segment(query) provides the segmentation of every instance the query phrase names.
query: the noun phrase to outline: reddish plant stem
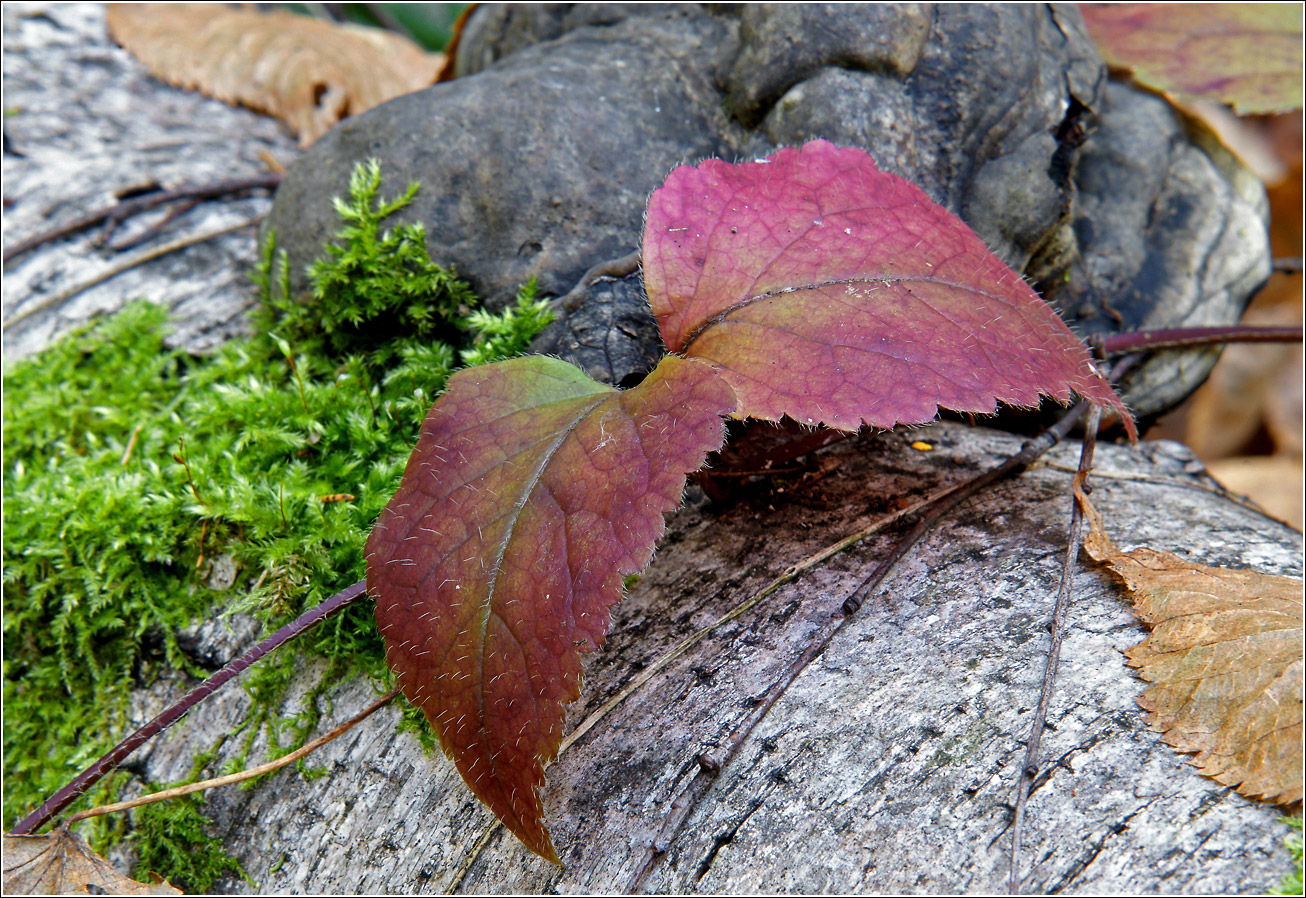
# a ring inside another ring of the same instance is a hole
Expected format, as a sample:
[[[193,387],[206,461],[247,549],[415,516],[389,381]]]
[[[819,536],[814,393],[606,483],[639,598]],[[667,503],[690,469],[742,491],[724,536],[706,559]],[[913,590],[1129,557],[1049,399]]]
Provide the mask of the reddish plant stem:
[[[189,710],[264,656],[360,598],[366,591],[366,581],[360,581],[339,592],[259,643],[199,685],[185,696],[121,742],[16,825],[12,834],[19,835],[30,834],[46,824],[73,801],[119,765],[129,754],[184,716]]]
[[[208,199],[221,195],[255,189],[274,189],[282,179],[280,173],[253,177],[221,180],[195,185],[187,185],[174,190],[149,193],[96,210],[64,224],[40,233],[3,250],[3,262],[8,263],[12,258],[48,242],[62,238],[107,220],[115,223],[150,208],[179,200]]]
[[[1236,326],[1157,329],[1110,335],[1096,335],[1086,340],[1094,349],[1108,355],[1147,349],[1184,348],[1235,342],[1301,342],[1303,334],[1301,327],[1264,327],[1237,325]]]

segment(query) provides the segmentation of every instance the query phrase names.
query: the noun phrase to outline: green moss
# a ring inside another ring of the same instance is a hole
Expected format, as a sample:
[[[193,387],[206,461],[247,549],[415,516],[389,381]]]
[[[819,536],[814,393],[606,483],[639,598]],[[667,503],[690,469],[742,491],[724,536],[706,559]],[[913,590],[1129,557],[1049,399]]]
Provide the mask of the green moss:
[[[140,807],[132,812],[137,852],[137,861],[132,874],[136,880],[148,882],[152,872],[162,876],[173,886],[190,893],[207,891],[218,879],[229,873],[235,873],[253,884],[238,863],[224,852],[221,840],[208,835],[207,826],[211,821],[198,810],[204,802],[203,794],[193,794]]]
[[[311,269],[314,299],[290,297],[284,259],[268,241],[255,276],[264,295],[257,335],[198,358],[166,346],[166,313],[142,301],[7,368],[4,375],[4,827],[9,828],[40,801],[92,762],[128,730],[127,701],[132,691],[169,671],[195,677],[205,674],[178,635],[214,614],[249,611],[274,628],[364,576],[363,544],[374,519],[389,501],[427,410],[459,359],[479,364],[521,351],[547,319],[546,305],[524,286],[516,305],[500,315],[480,311],[468,286],[428,258],[420,225],[382,230],[383,220],[411,200],[416,184],[392,202],[379,199],[380,173],[374,162],[358,167],[347,200],[336,200],[342,221],[338,242]],[[257,701],[239,734],[247,752],[261,728],[267,732],[275,754],[300,745],[318,727],[327,684],[359,673],[384,683],[389,677],[369,603],[356,604],[257,666],[241,682]],[[320,686],[295,715],[277,714],[301,653],[327,658]],[[172,872],[165,823],[138,826],[142,862],[168,877],[200,886],[203,870]],[[170,821],[180,844],[197,832],[185,811],[147,811],[143,820]],[[220,555],[237,566],[237,583],[225,592],[210,588],[209,568]],[[117,774],[71,810],[110,800],[128,777]],[[121,825],[97,817],[87,834],[94,841],[109,838]]]
[[[1282,822],[1287,824],[1292,830],[1284,842],[1290,853],[1294,869],[1289,873],[1274,887],[1270,889],[1269,894],[1278,895],[1303,895],[1306,890],[1303,877],[1304,868],[1303,861],[1303,818],[1299,816],[1279,818]]]

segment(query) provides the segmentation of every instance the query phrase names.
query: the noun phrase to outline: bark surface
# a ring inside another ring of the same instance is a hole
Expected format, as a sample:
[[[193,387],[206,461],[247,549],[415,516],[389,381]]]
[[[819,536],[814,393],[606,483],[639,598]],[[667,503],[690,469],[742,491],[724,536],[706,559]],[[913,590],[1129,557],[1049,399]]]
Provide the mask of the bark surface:
[[[1078,448],[1068,444],[1026,475],[965,503],[895,569],[850,625],[798,678],[727,766],[640,886],[650,892],[1002,891],[1014,786],[1042,675],[1051,612],[1067,536],[1071,479]],[[874,536],[807,573],[708,635],[593,726],[549,768],[545,808],[564,868],[547,865],[498,828],[443,757],[425,757],[412,736],[395,734],[399,710],[388,708],[311,759],[324,776],[310,781],[288,769],[253,791],[225,790],[210,797],[216,829],[263,892],[622,891],[678,795],[698,770],[697,755],[720,748],[736,725],[889,548],[893,532]],[[1252,803],[1203,776],[1146,729],[1134,698],[1143,688],[1120,654],[1146,636],[1121,593],[1104,574],[1081,564],[1025,840],[1023,888],[1035,892],[1260,892],[1289,869],[1276,809]],[[792,474],[751,480],[717,503],[700,499],[674,516],[656,559],[615,611],[609,644],[588,661],[585,693],[568,715],[569,732],[677,644],[745,602],[783,571],[894,509],[972,474],[1021,445],[1013,435],[941,423],[922,432],[865,436],[818,451]],[[1301,535],[1224,495],[1185,447],[1169,442],[1099,447],[1094,497],[1121,546],[1147,545],[1179,551],[1204,562],[1301,576]],[[231,690],[150,749],[139,769],[160,782],[185,776],[193,757],[236,724],[249,699]],[[336,720],[371,701],[373,687],[355,681],[331,691]],[[219,766],[236,748],[224,745],[213,762]],[[231,879],[230,891],[254,891]]]
[[[268,174],[266,156],[287,165],[300,154],[296,143],[274,119],[177,89],[149,76],[136,60],[108,40],[101,4],[5,3],[3,12],[4,152],[4,243],[7,247],[139,191]],[[108,314],[140,296],[168,306],[178,319],[172,342],[199,352],[248,329],[247,312],[257,297],[248,275],[257,256],[253,226],[164,256],[62,300],[60,296],[128,258],[169,241],[260,218],[272,204],[266,191],[204,201],[168,225],[162,235],[140,247],[120,253],[103,244],[106,229],[96,226],[16,257],[5,265],[3,284],[3,351],[7,360],[29,354],[98,315]],[[108,235],[111,243],[129,238],[162,218],[169,206],[131,219]]]

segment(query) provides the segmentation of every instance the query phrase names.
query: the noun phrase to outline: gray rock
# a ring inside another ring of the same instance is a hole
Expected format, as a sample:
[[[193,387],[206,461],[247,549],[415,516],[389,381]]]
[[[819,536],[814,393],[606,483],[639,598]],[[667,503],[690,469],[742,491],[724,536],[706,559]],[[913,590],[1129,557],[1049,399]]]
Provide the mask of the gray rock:
[[[1049,171],[1058,146],[1054,136],[1074,99],[1091,108],[1098,103],[1105,71],[1082,29],[1066,29],[1047,6],[924,5],[874,6],[864,10],[841,6],[797,5],[778,8],[748,7],[741,32],[744,46],[725,85],[744,122],[760,119],[749,155],[766,155],[781,145],[795,145],[819,137],[866,148],[883,168],[917,183],[930,197],[966,219],[1004,261],[1024,270],[1039,242],[1055,227],[1071,197],[1072,186]],[[790,35],[813,35],[795,50]],[[756,78],[761,89],[746,86]]]
[[[535,276],[544,295],[563,295],[595,263],[628,254],[637,244],[646,197],[678,163],[730,152],[733,126],[725,115],[705,64],[729,29],[716,18],[673,11],[660,15],[644,15],[609,25],[576,27],[551,42],[530,44],[477,74],[399,98],[341,124],[313,146],[282,184],[268,222],[299,275],[336,221],[330,203],[359,159],[378,158],[391,191],[420,179],[423,188],[400,218],[424,223],[433,260],[453,266],[494,309],[509,304],[521,283]]]
[[[432,257],[457,268],[495,309],[508,303],[521,280],[536,276],[545,295],[566,295],[588,268],[638,248],[644,199],[673,165],[707,157],[752,158],[817,137],[869,149],[884,168],[909,178],[969,222],[998,255],[1037,284],[1080,333],[1119,332],[1165,323],[1232,323],[1269,269],[1263,192],[1247,172],[1217,149],[1196,145],[1160,102],[1123,86],[1106,89],[1104,69],[1074,8],[1042,5],[587,5],[482,6],[469,20],[457,57],[458,78],[344,122],[292,169],[269,218],[299,271],[334,223],[328,202],[359,159],[379,157],[393,187],[420,178],[425,188],[405,217],[426,222]],[[535,343],[615,383],[637,379],[661,350],[648,317],[629,304],[618,314],[585,308],[614,299],[606,288],[582,294],[575,312]],[[1198,352],[1151,361],[1135,379],[1127,399],[1145,417],[1172,406],[1204,379],[1214,353]]]
[[[1271,274],[1267,231],[1268,203],[1262,184],[1223,148],[1208,140],[1192,141],[1188,126],[1164,100],[1115,83],[1108,90],[1099,128],[1085,143],[1075,176],[1079,188],[1072,220],[1078,258],[1063,282],[1049,284],[1045,294],[1081,335],[1153,328],[1231,324],[1237,322],[1248,300]],[[1182,401],[1205,378],[1218,357],[1219,349],[1160,352],[1127,381],[1122,395],[1141,417],[1151,416]]]

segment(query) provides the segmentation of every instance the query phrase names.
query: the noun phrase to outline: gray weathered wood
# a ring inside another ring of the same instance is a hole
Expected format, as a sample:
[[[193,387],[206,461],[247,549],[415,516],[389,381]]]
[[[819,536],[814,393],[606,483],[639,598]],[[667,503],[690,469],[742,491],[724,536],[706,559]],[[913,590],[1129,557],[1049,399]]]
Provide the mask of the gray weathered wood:
[[[263,153],[287,164],[299,154],[296,142],[273,119],[171,87],[147,75],[138,62],[106,39],[103,4],[6,3],[3,10],[5,119],[4,184],[4,245],[8,246],[113,202],[116,193],[151,183],[170,189],[186,184],[267,174]],[[3,355],[10,360],[27,354],[99,314],[115,311],[132,299],[144,298],[171,308],[179,321],[172,340],[198,352],[248,328],[245,314],[256,296],[248,275],[257,251],[253,227],[157,259],[51,307],[44,304],[56,294],[87,282],[127,256],[169,240],[255,219],[266,213],[271,201],[265,193],[206,201],[171,224],[152,244],[120,254],[98,245],[101,229],[93,228],[22,255],[5,266],[3,282]],[[123,239],[162,216],[158,210],[119,226],[113,239]]]
[[[1012,791],[1041,677],[1049,619],[1066,537],[1075,446],[1063,446],[1023,477],[970,501],[902,562],[851,625],[800,677],[735,757],[644,884],[649,891],[983,891],[1003,889]],[[550,768],[545,803],[564,869],[540,861],[495,826],[443,757],[424,757],[413,738],[394,733],[398,710],[388,709],[320,752],[314,761],[327,775],[310,782],[290,770],[255,791],[226,790],[211,796],[216,827],[263,891],[621,891],[703,750],[716,747],[880,557],[893,538],[883,534],[833,559],[714,632],[611,713]],[[1253,803],[1203,777],[1146,729],[1134,700],[1141,687],[1120,654],[1145,636],[1117,589],[1100,572],[1079,571],[1042,766],[1062,762],[1030,800],[1024,887],[1035,892],[1262,892],[1288,869],[1275,809]],[[674,516],[654,563],[616,611],[609,644],[589,661],[585,694],[569,716],[570,730],[663,653],[755,593],[781,571],[900,504],[956,481],[1021,445],[1012,435],[943,423],[922,432],[869,436],[822,451],[807,475],[751,485],[731,504],[698,503]],[[1301,575],[1301,535],[1221,495],[1186,448],[1169,442],[1100,447],[1095,498],[1121,544],[1167,547],[1205,562]],[[248,700],[231,691],[151,750],[144,767],[158,781],[185,776],[192,756],[234,725]],[[371,700],[372,687],[355,681],[331,692],[340,720]],[[932,441],[932,452],[910,448],[917,437]]]

